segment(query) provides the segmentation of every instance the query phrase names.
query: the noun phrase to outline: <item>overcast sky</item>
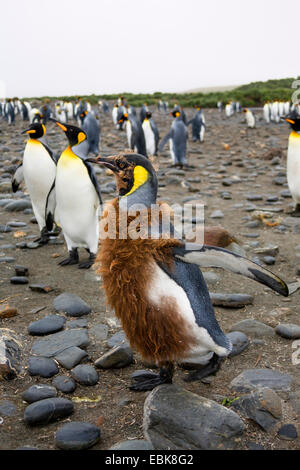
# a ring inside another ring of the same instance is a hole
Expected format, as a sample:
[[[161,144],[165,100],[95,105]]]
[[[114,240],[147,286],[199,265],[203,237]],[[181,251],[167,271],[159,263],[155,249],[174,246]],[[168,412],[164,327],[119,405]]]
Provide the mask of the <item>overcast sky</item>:
[[[0,81],[5,84],[7,96],[25,96],[91,94],[133,92],[182,91],[200,87],[239,84],[272,78],[294,77],[300,75],[298,51],[298,30],[297,21],[300,11],[300,0],[242,0],[32,0],[4,0],[1,9],[0,46]]]

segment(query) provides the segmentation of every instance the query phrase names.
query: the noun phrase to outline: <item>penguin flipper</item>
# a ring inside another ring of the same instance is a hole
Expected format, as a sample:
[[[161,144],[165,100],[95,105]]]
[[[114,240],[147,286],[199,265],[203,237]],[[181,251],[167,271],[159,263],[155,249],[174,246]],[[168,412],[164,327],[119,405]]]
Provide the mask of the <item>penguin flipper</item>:
[[[288,287],[284,281],[270,271],[262,267],[248,259],[224,249],[218,247],[203,245],[198,245],[194,243],[185,243],[184,246],[174,248],[173,253],[176,258],[188,263],[196,264],[200,267],[207,267],[222,268],[231,272],[245,276],[267,286],[276,292],[286,297],[289,295]]]
[[[162,151],[164,147],[167,142],[173,135],[173,129],[171,129],[162,140],[159,146],[159,151]]]
[[[102,204],[102,200],[100,187],[97,179],[93,168],[91,164],[85,160],[82,160],[88,171],[90,179],[94,186],[97,193],[99,200],[101,206]]]
[[[55,182],[56,181],[54,181],[48,194],[46,201],[45,211],[45,215],[46,227],[49,232],[52,231],[54,222],[54,216],[56,204],[56,203]]]
[[[23,170],[23,163],[19,164],[16,170],[12,179],[12,190],[14,193],[18,191],[19,186],[23,180],[24,179]]]

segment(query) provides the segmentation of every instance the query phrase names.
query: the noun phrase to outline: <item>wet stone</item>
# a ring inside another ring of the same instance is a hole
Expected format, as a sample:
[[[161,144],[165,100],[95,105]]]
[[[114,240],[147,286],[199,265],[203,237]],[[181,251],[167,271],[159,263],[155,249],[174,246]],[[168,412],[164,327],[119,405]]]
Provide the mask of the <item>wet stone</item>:
[[[76,421],[64,424],[56,433],[55,438],[55,442],[57,447],[64,450],[82,450],[87,449],[91,447],[100,440],[100,428],[92,424],[84,422],[74,422]]]
[[[63,317],[58,315],[49,315],[39,320],[33,322],[29,324],[28,329],[28,333],[32,335],[45,335],[59,331],[63,328],[66,321],[67,320]]]
[[[51,359],[46,357],[31,357],[29,358],[28,367],[28,371],[31,376],[35,376],[37,375],[42,377],[47,378],[51,377],[59,372],[57,365],[54,360]]]
[[[69,399],[55,397],[51,398],[40,400],[31,404],[25,409],[24,418],[25,423],[32,426],[36,425],[47,424],[58,420],[66,417],[72,414],[74,409],[74,405]]]
[[[57,389],[63,393],[72,393],[76,388],[76,382],[71,378],[67,376],[62,375],[58,375],[53,379],[52,383],[56,389]]]
[[[48,398],[56,397],[57,393],[56,389],[52,386],[45,384],[41,384],[37,385],[33,385],[23,392],[22,397],[27,403],[31,403]]]
[[[79,383],[83,385],[87,385],[90,386],[95,385],[98,381],[99,377],[98,373],[94,367],[90,365],[78,365],[71,371],[73,378]]]
[[[91,307],[77,295],[69,293],[63,293],[54,299],[53,304],[54,309],[59,312],[63,312],[70,316],[78,317],[80,316],[89,314],[91,311]]]

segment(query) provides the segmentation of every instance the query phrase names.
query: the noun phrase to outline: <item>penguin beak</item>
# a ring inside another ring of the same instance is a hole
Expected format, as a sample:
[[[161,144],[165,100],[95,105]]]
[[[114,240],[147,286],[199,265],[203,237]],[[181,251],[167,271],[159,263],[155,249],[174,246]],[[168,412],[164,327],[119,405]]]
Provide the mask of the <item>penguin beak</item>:
[[[295,124],[295,121],[292,120],[288,118],[283,118],[285,121],[291,124]]]
[[[118,167],[114,164],[114,159],[113,161],[112,157],[100,157],[100,156],[96,158],[87,158],[86,161],[93,163],[99,164],[104,166],[112,171],[116,173],[120,172],[119,171]]]
[[[26,129],[28,130],[24,130],[21,134],[32,134],[36,132],[34,129]]]
[[[52,118],[49,118],[50,121],[51,119],[51,121],[56,123],[64,132],[68,132],[66,131],[68,130],[66,126],[65,126],[59,122]]]

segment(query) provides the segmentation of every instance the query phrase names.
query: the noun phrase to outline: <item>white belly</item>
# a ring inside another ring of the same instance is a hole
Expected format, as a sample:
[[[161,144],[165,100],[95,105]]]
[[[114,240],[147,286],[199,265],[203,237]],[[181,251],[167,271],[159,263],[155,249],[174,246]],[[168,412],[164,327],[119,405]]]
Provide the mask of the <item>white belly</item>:
[[[247,124],[249,128],[254,128],[255,124],[255,120],[254,115],[250,112],[248,111],[246,114],[246,118]]]
[[[131,147],[131,142],[132,130],[130,121],[126,121],[126,130],[128,145],[130,149]]]
[[[183,288],[181,287],[172,279],[155,263],[153,267],[153,276],[150,284],[147,288],[149,301],[156,306],[160,306],[162,303],[162,299],[169,296],[177,305],[177,310],[180,316],[181,316],[182,324],[187,326],[188,330],[194,337],[197,343],[197,346],[191,348],[187,353],[187,357],[194,358],[205,355],[209,352],[212,351],[221,356],[225,356],[228,355],[228,351],[224,348],[216,344],[205,328],[198,326],[189,300]],[[178,324],[178,328],[181,329],[181,324]]]
[[[294,201],[298,204],[300,204],[300,134],[298,137],[291,135],[289,139],[289,142],[287,158],[287,177],[288,185]]]
[[[146,144],[146,150],[148,155],[154,155],[155,153],[155,139],[154,134],[151,128],[150,122],[148,121],[144,121],[142,125],[144,133]]]
[[[82,247],[88,248],[94,253],[97,251],[99,228],[98,218],[99,200],[93,184],[90,179],[88,172],[83,162],[78,158],[64,158],[62,154],[59,160],[57,167],[56,186],[56,207],[57,215],[69,248]]]
[[[24,153],[23,162],[23,168],[24,180],[31,198],[34,213],[40,229],[42,229],[45,225],[45,206],[47,197],[55,178],[56,170],[56,166],[44,146],[40,142],[31,140],[27,142]]]

